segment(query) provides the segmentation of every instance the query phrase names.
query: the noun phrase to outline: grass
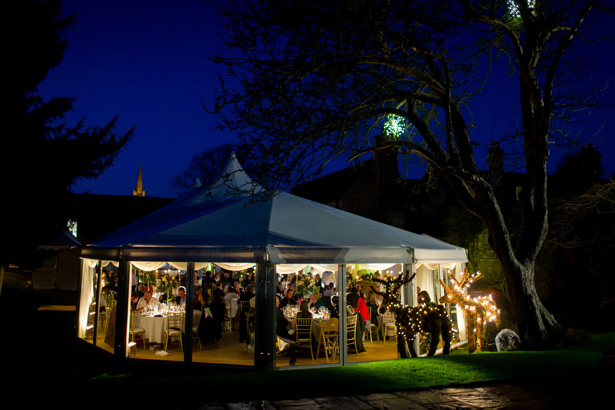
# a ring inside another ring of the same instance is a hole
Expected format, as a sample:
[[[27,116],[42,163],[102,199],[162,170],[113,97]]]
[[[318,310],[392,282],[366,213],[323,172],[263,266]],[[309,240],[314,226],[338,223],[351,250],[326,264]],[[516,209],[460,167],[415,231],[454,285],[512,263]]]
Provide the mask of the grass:
[[[10,380],[4,382],[3,391],[15,394],[24,393],[30,404],[39,399],[46,406],[56,401],[66,408],[68,404],[78,404],[84,408],[105,407],[126,408],[118,402],[114,407],[106,396],[120,397],[128,393],[146,407],[184,408],[201,405],[206,402],[235,402],[269,399],[292,399],[314,396],[338,396],[464,385],[520,379],[570,376],[581,377],[594,371],[604,354],[615,342],[615,333],[594,335],[590,344],[582,347],[548,351],[480,352],[469,354],[465,351],[455,351],[453,355],[357,364],[344,367],[313,369],[287,370],[264,373],[245,371],[229,371],[194,366],[190,368],[155,364],[134,366],[118,365],[74,339],[74,315],[66,312],[28,312],[17,315],[12,314],[2,317],[4,328],[18,331],[0,339],[0,347],[4,353]],[[9,305],[0,311],[16,313]],[[182,407],[177,406],[177,397],[181,397]]]
[[[202,370],[202,374],[183,375],[159,373],[155,375],[133,374],[119,374],[91,379],[84,384],[98,392],[107,388],[116,389],[120,386],[131,391],[144,391],[154,385],[173,386],[190,391],[201,391],[205,395],[194,397],[196,401],[203,403],[203,397],[210,401],[241,401],[269,399],[294,399],[311,396],[346,395],[465,385],[482,382],[509,381],[515,379],[576,376],[593,371],[605,352],[615,341],[615,333],[596,335],[589,346],[569,349],[545,351],[481,352],[470,354],[460,352],[447,356],[356,364],[352,366],[317,369],[288,370],[265,373],[247,372],[222,374],[209,370]],[[237,386],[230,393],[226,386]]]

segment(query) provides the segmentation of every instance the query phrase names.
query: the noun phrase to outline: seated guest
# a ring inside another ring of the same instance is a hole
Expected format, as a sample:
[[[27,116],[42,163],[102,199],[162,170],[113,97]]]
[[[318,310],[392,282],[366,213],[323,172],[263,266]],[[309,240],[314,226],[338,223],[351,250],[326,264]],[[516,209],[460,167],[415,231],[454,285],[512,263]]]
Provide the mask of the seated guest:
[[[288,288],[290,289],[287,289],[286,295],[282,301],[280,303],[280,308],[282,308],[286,306],[287,305],[298,305],[297,301],[293,298],[294,292],[293,288]]]
[[[319,295],[315,294],[311,294],[310,297],[310,301],[308,306],[310,310],[314,309],[318,310],[319,308],[324,306],[324,302],[319,297]]]
[[[309,308],[309,304],[307,300],[303,300],[300,305],[300,310],[295,317],[300,318],[312,318],[312,313],[311,313]]]
[[[224,295],[223,299],[228,300],[238,300],[240,299],[240,295],[236,293],[236,291],[234,287],[229,287],[227,293]]]
[[[138,292],[134,292],[131,296],[131,310],[134,311],[136,310],[138,303],[141,298],[141,297]]]
[[[178,296],[175,297],[175,302],[177,305],[184,306],[185,308],[186,300],[186,288],[182,286],[180,286],[178,292]]]
[[[153,298],[153,292],[149,291],[147,291],[144,296],[143,298],[139,299],[136,308],[137,311],[145,310],[149,308],[156,309],[158,308],[159,304],[157,300]]]
[[[367,304],[368,309],[371,313],[369,318],[370,324],[378,324],[378,311],[379,305],[377,300],[376,295],[373,291],[368,292],[368,297],[366,301],[366,306]]]
[[[331,308],[330,306],[331,313],[331,317],[334,318],[338,318],[339,320],[339,296],[335,295],[334,294],[331,298]]]
[[[249,284],[246,288],[245,292],[241,293],[240,298],[241,301],[248,301],[251,299],[255,296],[254,291],[254,285],[250,284]]]
[[[228,291],[224,297],[223,296],[223,301],[226,303],[227,300],[230,305],[231,309],[230,316],[231,318],[235,318],[237,314],[239,301],[240,297],[236,292],[235,294],[235,290],[233,287],[229,287]]]
[[[325,288],[323,292],[323,297],[332,296],[332,295],[334,292],[334,284],[335,283],[331,282]]]
[[[290,327],[290,323],[285,317],[281,308],[281,304],[280,299],[276,296],[276,331],[277,335],[281,338],[286,339],[286,341],[293,341],[293,336],[289,332],[288,327]]]

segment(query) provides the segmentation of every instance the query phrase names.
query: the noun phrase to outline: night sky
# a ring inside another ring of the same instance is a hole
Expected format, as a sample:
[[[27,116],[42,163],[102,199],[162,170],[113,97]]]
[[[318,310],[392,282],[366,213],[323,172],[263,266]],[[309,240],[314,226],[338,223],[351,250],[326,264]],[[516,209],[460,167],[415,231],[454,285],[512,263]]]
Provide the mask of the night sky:
[[[79,183],[73,189],[77,194],[88,191],[93,194],[131,195],[136,186],[138,168],[142,167],[145,196],[175,197],[179,192],[170,186],[171,180],[185,169],[193,155],[223,143],[233,142],[233,135],[212,131],[216,118],[202,109],[201,102],[212,98],[219,68],[207,60],[219,42],[217,33],[220,29],[215,11],[201,0],[180,0],[171,2],[162,0],[64,0],[64,15],[77,12],[77,24],[64,36],[68,43],[63,61],[51,71],[39,88],[42,97],[77,97],[72,112],[66,122],[72,126],[82,117],[86,117],[86,125],[102,126],[119,114],[118,132],[125,132],[136,124],[136,135],[115,161],[115,165],[96,180]],[[596,113],[590,118],[581,118],[582,139],[596,144],[602,154],[606,177],[615,171],[612,159],[615,152],[615,108],[610,107],[607,111]],[[613,75],[615,64],[613,40],[582,48],[583,52],[597,57],[599,62],[590,79],[601,86]],[[506,105],[500,102],[505,91],[501,88],[483,98],[485,105],[474,112],[487,118],[489,123],[484,125],[490,139],[493,124],[506,115]],[[603,103],[614,103],[613,92],[609,90],[599,98]],[[554,147],[551,168],[560,159],[562,151]],[[604,22],[593,22],[593,27],[599,27]],[[613,23],[604,26],[612,31]]]

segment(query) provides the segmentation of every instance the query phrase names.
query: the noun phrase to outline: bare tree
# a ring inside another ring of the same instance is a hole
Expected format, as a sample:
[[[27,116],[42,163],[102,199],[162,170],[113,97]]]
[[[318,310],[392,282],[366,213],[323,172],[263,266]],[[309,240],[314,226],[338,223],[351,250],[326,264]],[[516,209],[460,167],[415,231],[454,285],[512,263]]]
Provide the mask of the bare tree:
[[[528,0],[433,0],[428,2],[373,0],[335,1],[314,0],[309,2],[232,0],[218,6],[226,31],[226,46],[232,51],[212,58],[226,68],[226,76],[222,76],[214,110],[219,116],[219,127],[237,132],[256,158],[270,170],[268,184],[273,187],[287,186],[316,176],[336,157],[351,159],[376,150],[395,150],[403,157],[417,156],[453,187],[462,206],[482,220],[490,233],[490,243],[505,272],[505,289],[520,333],[530,342],[548,342],[550,329],[559,325],[537,295],[534,279],[535,262],[548,230],[547,179],[548,145],[561,136],[554,133],[553,118],[566,118],[567,108],[583,108],[579,95],[562,92],[567,81],[578,81],[579,67],[565,58],[588,16],[602,6],[597,0],[582,0],[571,2]],[[519,205],[522,215],[522,230],[514,243],[493,185],[477,164],[478,136],[470,109],[474,98],[482,93],[490,74],[499,69],[514,71],[519,92],[514,98],[520,122],[517,130],[498,138],[499,142],[518,138],[518,150],[526,175]],[[495,60],[502,55],[505,64]]]

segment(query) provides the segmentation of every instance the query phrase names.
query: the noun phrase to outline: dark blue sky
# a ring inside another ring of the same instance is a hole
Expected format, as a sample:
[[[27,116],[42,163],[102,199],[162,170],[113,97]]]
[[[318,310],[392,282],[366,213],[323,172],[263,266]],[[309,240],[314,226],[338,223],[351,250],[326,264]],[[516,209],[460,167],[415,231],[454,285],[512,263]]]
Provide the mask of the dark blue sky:
[[[101,126],[119,114],[118,132],[124,132],[136,124],[135,137],[116,160],[115,165],[96,180],[79,183],[73,190],[79,193],[87,191],[96,194],[131,195],[136,186],[138,170],[141,164],[146,196],[175,197],[178,192],[170,186],[170,181],[185,169],[193,155],[220,144],[233,141],[233,136],[212,131],[216,119],[201,108],[201,100],[207,101],[213,94],[219,69],[206,59],[214,53],[219,28],[215,11],[201,0],[166,1],[162,0],[64,0],[64,15],[77,12],[77,24],[65,35],[68,45],[63,61],[52,71],[38,89],[45,100],[54,96],[76,96],[74,111],[66,121],[72,126],[84,115],[88,125]],[[602,153],[606,176],[615,171],[615,109],[612,107],[578,123],[584,140],[596,143]],[[602,85],[613,74],[615,65],[614,42],[610,41],[584,47],[584,51],[599,58],[593,80]],[[491,136],[494,119],[498,122],[509,112],[501,86],[496,91],[484,97],[484,107],[473,111],[484,118],[485,135]],[[600,101],[614,103],[613,92],[606,91]],[[551,167],[559,160],[562,152],[554,147]]]

